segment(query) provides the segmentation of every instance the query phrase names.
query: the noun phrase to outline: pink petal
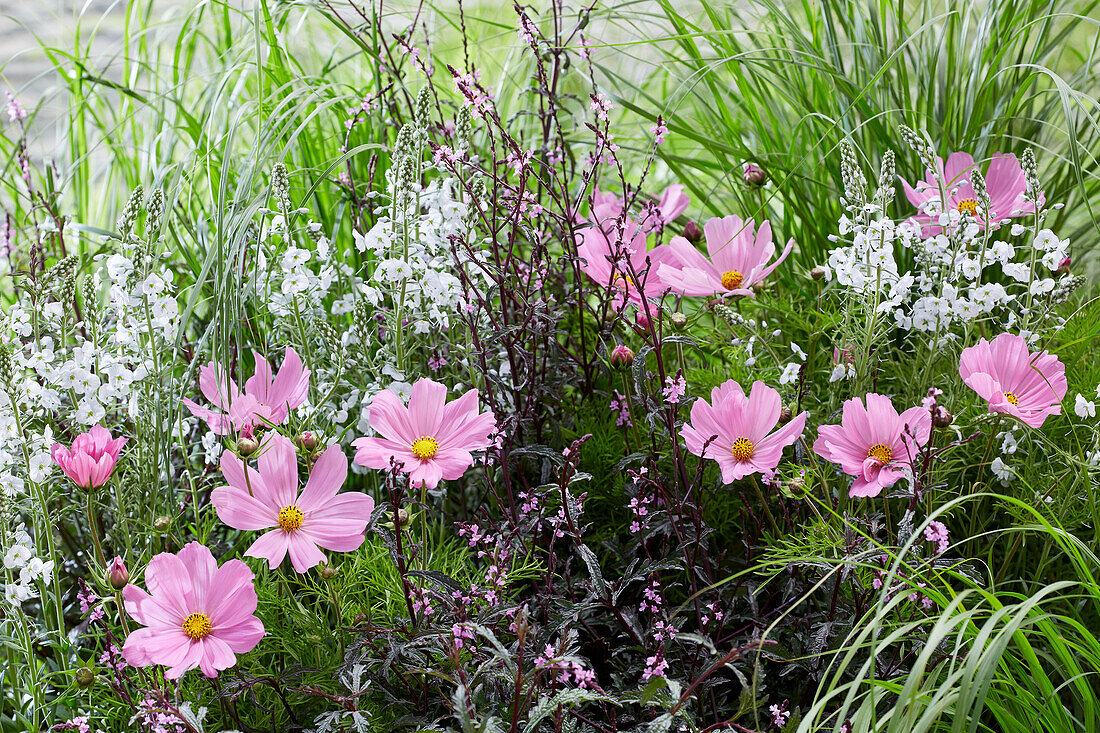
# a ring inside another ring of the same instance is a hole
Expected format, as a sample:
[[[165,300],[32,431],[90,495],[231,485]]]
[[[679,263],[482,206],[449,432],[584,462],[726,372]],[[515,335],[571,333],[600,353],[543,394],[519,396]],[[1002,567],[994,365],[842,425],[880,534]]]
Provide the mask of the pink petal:
[[[273,496],[260,472],[249,466],[231,451],[226,450],[221,453],[220,465],[223,475],[230,486],[243,491],[247,494],[251,491],[251,496],[262,505],[276,510],[281,509],[283,505],[278,505],[277,498]]]
[[[211,502],[214,506],[219,520],[230,527],[241,530],[254,531],[278,526],[278,509],[264,504],[243,490],[233,486],[223,486],[214,489],[211,495]]]
[[[257,594],[255,589],[253,573],[243,561],[234,559],[228,561],[218,569],[211,583],[211,590],[206,608],[215,628],[232,625],[253,614],[257,607]]]
[[[320,551],[315,543],[303,532],[294,531],[289,533],[288,549],[293,568],[299,573],[304,573],[326,559],[324,553]]]
[[[304,513],[323,505],[335,496],[346,480],[348,469],[348,461],[346,456],[339,445],[331,445],[323,452],[314,465],[311,471],[305,488],[297,501],[297,505]]]
[[[444,407],[446,400],[446,386],[427,378],[421,378],[413,385],[408,407],[411,425],[416,437],[429,436],[438,436],[443,418]]]
[[[266,633],[265,629],[261,621],[254,616],[248,616],[242,620],[229,626],[218,627],[213,629],[211,635],[225,643],[235,654],[247,653],[255,648]]]
[[[269,568],[273,570],[278,567],[287,553],[289,542],[289,534],[281,529],[274,529],[258,537],[245,552],[245,556],[268,560]]]
[[[273,434],[267,443],[267,449],[259,456],[259,469],[270,492],[269,496],[280,508],[295,504],[298,494],[298,469],[297,458],[294,447],[290,440],[281,434]]]
[[[383,390],[374,396],[369,408],[369,426],[386,439],[399,443],[410,445],[421,435],[416,434],[410,420],[408,408],[403,404],[398,396],[392,390]]]
[[[358,464],[369,468],[381,470],[390,470],[391,459],[396,458],[397,462],[407,465],[417,460],[411,451],[411,443],[398,443],[382,438],[367,437],[354,440],[352,444],[357,450],[354,460]]]

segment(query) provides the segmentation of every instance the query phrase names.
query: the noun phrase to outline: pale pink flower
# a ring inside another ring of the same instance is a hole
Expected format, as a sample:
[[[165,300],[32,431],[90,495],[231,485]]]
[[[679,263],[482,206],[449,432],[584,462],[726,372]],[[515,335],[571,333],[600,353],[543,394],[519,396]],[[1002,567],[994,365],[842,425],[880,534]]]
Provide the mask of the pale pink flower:
[[[683,237],[673,237],[668,245],[670,252],[657,268],[657,278],[675,293],[693,297],[719,295],[727,296],[736,295],[753,296],[752,285],[768,277],[789,254],[794,244],[794,239],[788,241],[783,251],[774,262],[769,262],[775,253],[770,222],[765,220],[757,231],[753,220],[745,221],[733,215],[722,218],[712,218],[703,225],[709,260]]]
[[[1006,332],[1000,334],[990,342],[983,338],[976,344],[963,350],[960,362],[959,373],[964,382],[988,402],[989,411],[1012,415],[1031,427],[1039,429],[1048,415],[1060,415],[1062,401],[1068,389],[1064,366],[1057,357],[1046,352],[1031,353],[1025,340],[1020,336]]]
[[[621,238],[617,225],[611,224],[606,227],[590,226],[578,231],[579,242],[577,252],[581,260],[580,267],[594,282],[612,291],[616,307],[621,306],[624,300],[639,306],[644,296],[657,296],[664,290],[663,283],[655,276],[656,265],[669,255],[668,245],[662,245],[647,252],[646,233],[631,220],[626,220]]]
[[[729,483],[755,473],[764,473],[777,467],[782,456],[783,449],[797,441],[805,428],[807,413],[803,411],[785,425],[772,432],[778,423],[781,411],[780,394],[760,381],[753,382],[749,396],[745,395],[740,385],[735,380],[729,380],[712,390],[710,403],[700,397],[692,406],[690,423],[683,426],[681,432],[690,453],[719,462],[723,483]]]
[[[301,359],[293,348],[287,348],[282,366],[273,376],[269,363],[259,354],[255,352],[256,373],[245,382],[244,393],[240,391],[235,381],[229,378],[222,366],[212,361],[200,369],[199,385],[203,395],[221,411],[214,411],[185,398],[182,401],[194,415],[204,420],[215,433],[223,436],[234,427],[238,429],[246,425],[257,426],[267,424],[280,425],[287,419],[290,410],[299,406],[305,401],[308,390],[310,370],[304,368]]]
[[[74,440],[70,449],[59,443],[55,443],[51,449],[51,456],[53,460],[74,483],[83,488],[97,488],[108,480],[117,463],[120,451],[127,441],[126,437],[112,438],[111,433],[100,425],[95,425],[88,432],[78,435]]]
[[[977,167],[970,153],[956,152],[950,155],[945,163],[938,157],[938,171],[945,185],[947,198],[946,206],[936,208],[969,213],[977,225],[984,228],[986,217],[994,227],[1007,218],[1034,214],[1034,203],[1023,200],[1027,183],[1021,166],[1014,154],[995,153],[984,176],[990,201],[989,212],[982,212],[971,182],[971,173]],[[940,189],[932,170],[928,169],[924,181],[919,181],[913,186],[899,176],[907,198],[916,207],[923,209],[913,218],[923,225],[923,236],[927,237],[942,233],[942,227],[932,221],[932,216],[925,209],[930,202],[940,202]],[[1041,194],[1040,201],[1046,200]]]
[[[685,192],[685,186],[681,184],[674,184],[667,187],[655,207],[645,213],[639,223],[640,228],[646,233],[662,227],[673,221],[688,208],[691,199]],[[615,194],[600,191],[598,186],[593,186],[589,220],[608,231],[623,214],[624,204]],[[578,216],[578,221],[586,221],[582,217]]]
[[[854,398],[844,402],[840,425],[824,425],[819,428],[819,436],[812,447],[815,452],[827,460],[839,464],[844,472],[855,477],[849,495],[855,497],[874,497],[912,470],[912,462],[921,446],[928,442],[931,429],[931,415],[927,409],[919,406],[911,408],[899,415],[889,397],[869,392],[866,396],[866,407],[863,400]]]
[[[219,567],[209,548],[192,541],[176,554],[161,553],[152,558],[145,572],[147,592],[131,584],[122,590],[126,612],[144,628],[133,630],[126,639],[122,652],[127,663],[134,666],[163,665],[169,667],[165,674],[167,679],[177,679],[186,671],[198,667],[207,677],[216,677],[219,671],[235,666],[236,655],[251,651],[265,634],[264,625],[254,614],[258,604],[252,572],[242,560],[231,559]]]
[[[275,569],[288,553],[295,571],[303,573],[326,559],[321,547],[335,552],[349,552],[358,548],[365,540],[365,530],[374,507],[374,500],[366,494],[357,492],[338,493],[347,476],[348,461],[339,445],[330,445],[320,456],[312,468],[304,489],[299,494],[298,461],[292,442],[281,434],[273,434],[258,459],[259,469],[253,469],[230,451],[222,452],[221,469],[229,485],[213,489],[211,500],[221,521],[233,528],[247,531],[270,530],[261,536],[247,549],[244,555],[268,560],[270,568]]]
[[[454,401],[446,402],[446,386],[424,377],[413,385],[407,408],[393,391],[384,390],[375,396],[369,408],[369,424],[382,437],[363,437],[352,442],[357,449],[355,462],[372,469],[389,470],[392,460],[402,464],[402,471],[409,474],[411,486],[435,488],[441,480],[459,479],[474,461],[470,451],[486,449],[491,443],[489,436],[496,426],[496,420],[492,412],[478,413],[478,390],[470,390]]]

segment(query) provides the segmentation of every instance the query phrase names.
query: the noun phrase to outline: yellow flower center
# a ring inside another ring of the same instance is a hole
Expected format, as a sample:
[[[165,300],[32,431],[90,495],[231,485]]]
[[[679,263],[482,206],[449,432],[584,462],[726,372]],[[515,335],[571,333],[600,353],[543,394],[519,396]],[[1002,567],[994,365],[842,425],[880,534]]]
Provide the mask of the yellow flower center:
[[[975,216],[978,208],[977,200],[970,198],[963,199],[958,202],[956,208],[961,213],[966,213],[972,216]]]
[[[304,517],[303,512],[294,505],[290,505],[281,509],[278,515],[279,526],[285,531],[297,530],[301,527]]]
[[[1018,405],[1018,397],[1014,393],[1008,392],[1003,393],[1005,398],[1010,404],[1014,405]]]
[[[743,281],[743,274],[738,271],[734,270],[723,273],[721,280],[722,286],[728,290],[731,290],[739,288]]]
[[[428,436],[422,436],[413,442],[411,449],[413,453],[418,459],[425,460],[431,459],[436,453],[439,447],[438,441],[432,437]]]
[[[746,461],[750,459],[754,453],[755,447],[753,443],[746,438],[741,437],[734,442],[731,449],[734,457],[740,461]]]
[[[611,286],[625,291],[629,291],[630,287],[637,285],[630,276],[617,272],[612,276]]]
[[[185,634],[190,638],[194,640],[198,640],[203,638],[210,634],[211,630],[211,623],[210,619],[206,614],[200,613],[192,613],[185,618],[182,627]]]
[[[890,462],[892,455],[892,450],[884,444],[879,443],[872,446],[868,451],[868,457],[874,458],[882,464],[884,465]]]

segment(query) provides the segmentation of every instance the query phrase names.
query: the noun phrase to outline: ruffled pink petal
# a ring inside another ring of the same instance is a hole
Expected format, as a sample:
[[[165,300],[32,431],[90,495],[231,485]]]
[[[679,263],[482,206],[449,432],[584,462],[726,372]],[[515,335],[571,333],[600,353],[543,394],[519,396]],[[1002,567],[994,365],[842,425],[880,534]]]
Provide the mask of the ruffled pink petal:
[[[202,656],[202,647],[201,642],[194,642],[189,645],[183,658],[176,664],[165,671],[165,679],[178,679],[186,672],[199,666]]]
[[[198,404],[186,398],[182,398],[181,401],[189,410],[193,415],[205,421],[210,429],[216,434],[221,435],[225,435],[230,431],[231,423],[229,416],[220,412],[216,412]]]
[[[346,492],[336,496],[314,511],[307,513],[307,518],[340,519],[349,519],[360,520],[365,526],[374,510],[375,502],[373,498],[366,494],[359,492]]]
[[[264,402],[274,408],[279,408],[284,415],[288,410],[297,408],[304,403],[308,393],[310,371],[304,368],[301,358],[294,349],[287,347],[282,365],[272,381],[268,396]]]
[[[190,599],[193,608],[206,608],[206,600],[210,586],[218,567],[210,549],[196,541],[192,541],[183,547],[176,555],[182,564],[191,580],[192,589]]]
[[[183,631],[182,626],[178,628],[164,628],[152,627],[135,629],[127,636],[122,649],[122,656],[130,666],[140,667],[161,664],[171,666],[179,664],[188,654],[192,641]]]
[[[163,604],[144,590],[133,584],[128,584],[122,591],[125,612],[138,623],[144,626],[180,626],[186,614],[179,611],[178,606]]]
[[[453,447],[448,445],[438,451],[432,459],[439,467],[442,480],[456,480],[462,477],[473,463],[473,458],[469,451],[459,447]]]
[[[405,470],[409,473],[410,483],[411,486],[418,488],[422,485],[429,489],[434,489],[442,478],[442,471],[438,464],[431,460],[425,461],[418,461],[413,461],[412,465],[406,464]]]
[[[781,399],[778,391],[757,380],[752,384],[746,406],[746,413],[744,424],[746,432],[745,437],[755,444],[759,443],[778,422],[781,410]]]
[[[192,582],[186,567],[176,554],[169,553],[160,553],[151,559],[145,572],[145,583],[151,593],[160,604],[184,617],[190,612],[193,592]]]
[[[199,385],[200,389],[207,400],[215,406],[223,410],[227,410],[231,397],[236,397],[239,391],[235,382],[227,377],[226,373],[220,364],[211,361],[208,365],[200,366]]]

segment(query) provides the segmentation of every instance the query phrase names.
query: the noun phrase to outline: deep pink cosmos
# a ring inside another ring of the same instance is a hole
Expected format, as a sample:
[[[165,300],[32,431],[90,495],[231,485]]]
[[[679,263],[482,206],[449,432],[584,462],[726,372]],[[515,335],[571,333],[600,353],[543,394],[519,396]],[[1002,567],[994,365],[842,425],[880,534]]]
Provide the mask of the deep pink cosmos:
[[[1060,414],[1062,401],[1068,389],[1064,366],[1057,357],[1046,352],[1031,353],[1024,338],[1014,334],[1001,333],[990,342],[983,338],[976,344],[963,350],[960,362],[959,373],[964,382],[988,402],[989,411],[1012,415],[1033,428],[1040,428],[1047,416]]]
[[[326,559],[321,547],[338,553],[356,550],[365,540],[365,530],[374,507],[374,500],[364,493],[352,492],[338,493],[347,476],[348,461],[339,445],[329,446],[320,456],[311,471],[303,491],[299,494],[298,463],[293,444],[283,435],[273,434],[259,457],[259,470],[253,469],[230,451],[222,452],[221,469],[229,485],[214,489],[211,499],[220,520],[231,527],[247,531],[270,530],[261,536],[250,546],[244,555],[268,560],[270,568],[275,569],[288,553],[295,571],[303,573]]]
[[[987,217],[992,227],[998,225],[1008,218],[1034,214],[1034,203],[1023,200],[1027,181],[1016,155],[999,153],[994,155],[984,176],[990,201],[990,212],[982,212],[971,182],[971,172],[977,167],[972,156],[964,152],[956,152],[949,155],[946,164],[938,158],[939,173],[945,183],[947,198],[946,209],[969,213],[977,224],[984,228]],[[902,186],[909,201],[921,211],[914,218],[923,225],[923,235],[927,237],[941,233],[942,229],[925,209],[929,202],[939,202],[940,196],[939,185],[932,171],[927,170],[925,179],[912,186],[902,178]]]
[[[221,411],[210,410],[184,397],[183,402],[195,416],[204,419],[215,433],[223,436],[233,428],[239,429],[245,425],[258,426],[267,423],[278,425],[285,421],[291,410],[301,405],[307,397],[310,371],[304,368],[301,359],[293,348],[287,348],[282,366],[273,377],[269,363],[259,354],[254,352],[256,373],[246,381],[243,394],[234,380],[228,378],[223,367],[213,361],[200,368],[200,388],[205,397]]]
[[[747,398],[737,381],[730,380],[712,390],[710,403],[703,399],[696,400],[692,407],[690,423],[684,425],[681,431],[688,450],[695,455],[718,461],[724,483],[730,483],[751,474],[772,471],[778,466],[784,448],[796,442],[805,428],[807,413],[802,412],[785,425],[772,432],[778,423],[781,410],[780,394],[760,381],[754,382]]]
[[[369,408],[369,424],[382,437],[363,437],[352,442],[357,449],[355,462],[372,469],[389,470],[392,460],[403,464],[402,471],[408,473],[411,485],[435,488],[441,479],[452,480],[460,478],[474,461],[471,452],[490,446],[489,434],[496,428],[496,420],[492,412],[478,413],[478,390],[469,390],[453,402],[446,402],[446,386],[423,377],[414,384],[407,408],[393,391],[384,390],[375,396]]]
[[[919,406],[908,409],[899,415],[889,397],[869,392],[866,396],[866,405],[857,397],[844,402],[840,425],[824,425],[819,428],[819,436],[813,447],[815,452],[827,460],[839,464],[844,472],[855,477],[849,494],[854,497],[874,497],[903,477],[907,469],[912,472],[912,462],[919,448],[928,442],[931,428],[931,415],[927,409]]]
[[[127,441],[125,437],[112,438],[111,433],[100,425],[95,425],[87,432],[77,436],[70,449],[59,443],[55,443],[51,449],[51,456],[53,460],[74,483],[83,488],[96,488],[105,483],[112,473],[117,463],[120,451]]]
[[[234,559],[218,567],[209,548],[192,541],[177,554],[161,553],[152,558],[145,572],[146,591],[131,584],[122,590],[126,612],[144,627],[130,632],[121,651],[128,664],[135,666],[163,665],[169,667],[165,674],[167,679],[177,679],[186,671],[198,667],[207,677],[216,677],[219,671],[232,667],[236,662],[236,655],[253,650],[265,633],[263,623],[253,615],[257,606],[257,596],[253,583],[253,574],[244,562]]]
[[[722,218],[712,218],[703,225],[709,260],[683,237],[673,237],[668,246],[672,257],[666,257],[657,268],[657,278],[674,292],[685,296],[740,295],[754,296],[751,287],[771,274],[788,255],[794,244],[793,238],[788,241],[783,251],[774,262],[769,262],[775,253],[770,222],[765,220],[756,232],[753,220],[745,221],[735,215]]]

